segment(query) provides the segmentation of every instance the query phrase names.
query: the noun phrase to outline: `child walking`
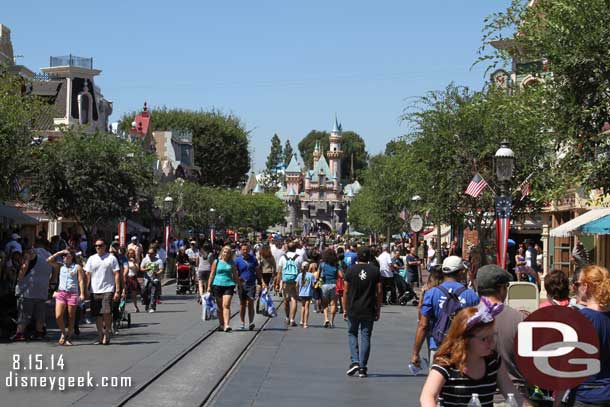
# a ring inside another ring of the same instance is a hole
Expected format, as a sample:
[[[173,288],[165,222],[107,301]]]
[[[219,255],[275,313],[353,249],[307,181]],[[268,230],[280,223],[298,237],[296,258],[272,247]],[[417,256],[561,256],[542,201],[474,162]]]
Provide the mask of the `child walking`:
[[[313,295],[313,288],[315,281],[314,275],[308,271],[309,267],[309,263],[304,261],[301,270],[301,271],[297,278],[297,288],[299,295],[299,300],[302,306],[301,311],[301,324],[304,328],[308,328],[309,310],[310,303]]]

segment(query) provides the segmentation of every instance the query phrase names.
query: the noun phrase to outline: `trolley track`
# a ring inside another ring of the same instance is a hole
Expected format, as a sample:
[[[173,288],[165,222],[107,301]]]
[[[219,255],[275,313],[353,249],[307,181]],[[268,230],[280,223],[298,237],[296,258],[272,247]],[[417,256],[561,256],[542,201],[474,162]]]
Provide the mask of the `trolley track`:
[[[147,397],[154,393],[153,387],[156,384],[164,381],[171,376],[173,369],[177,369],[179,363],[188,361],[188,357],[197,354],[196,350],[199,349],[208,342],[214,342],[214,333],[224,334],[214,329],[205,333],[159,370],[120,401],[116,406],[119,407],[137,405],[137,399],[141,397]],[[262,332],[269,322],[271,318],[265,318],[261,325],[240,349],[235,360],[229,364],[228,368],[222,370],[222,372],[215,375],[218,379],[210,386],[205,391],[205,396],[192,405],[204,406],[211,401],[216,393],[221,389],[227,378],[240,362]],[[238,311],[231,314],[231,320],[240,313]],[[283,303],[283,299],[277,306],[278,308]]]

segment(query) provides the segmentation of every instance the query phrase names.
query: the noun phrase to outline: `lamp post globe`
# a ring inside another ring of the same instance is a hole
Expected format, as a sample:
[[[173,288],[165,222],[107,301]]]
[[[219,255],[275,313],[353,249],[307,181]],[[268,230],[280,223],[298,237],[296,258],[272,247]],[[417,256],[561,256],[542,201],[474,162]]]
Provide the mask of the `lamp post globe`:
[[[500,148],[496,152],[494,158],[496,169],[496,174],[497,180],[501,183],[510,181],[512,178],[515,166],[515,156],[513,150],[509,148],[508,143],[505,139],[501,144]]]

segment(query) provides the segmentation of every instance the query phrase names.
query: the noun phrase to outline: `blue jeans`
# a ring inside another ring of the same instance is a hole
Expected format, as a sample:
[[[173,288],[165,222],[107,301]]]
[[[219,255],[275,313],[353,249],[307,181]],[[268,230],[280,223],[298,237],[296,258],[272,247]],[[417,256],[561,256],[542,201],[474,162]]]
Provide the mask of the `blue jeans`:
[[[349,344],[352,363],[359,363],[361,368],[366,368],[370,353],[370,341],[372,333],[374,321],[372,320],[361,320],[356,318],[348,317],[348,330]],[[361,335],[360,344],[360,347],[358,339],[359,331]]]

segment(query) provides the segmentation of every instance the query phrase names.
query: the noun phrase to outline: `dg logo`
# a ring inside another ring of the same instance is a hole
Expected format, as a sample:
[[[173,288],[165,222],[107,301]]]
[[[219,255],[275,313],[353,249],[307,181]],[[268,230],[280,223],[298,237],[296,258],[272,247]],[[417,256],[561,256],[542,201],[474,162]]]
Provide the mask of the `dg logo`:
[[[559,306],[550,306],[538,310],[529,315],[523,322],[519,323],[515,343],[517,367],[529,383],[537,385],[544,389],[551,390],[566,390],[577,386],[586,380],[589,376],[597,374],[600,370],[599,339],[591,322],[583,315],[575,309]]]

